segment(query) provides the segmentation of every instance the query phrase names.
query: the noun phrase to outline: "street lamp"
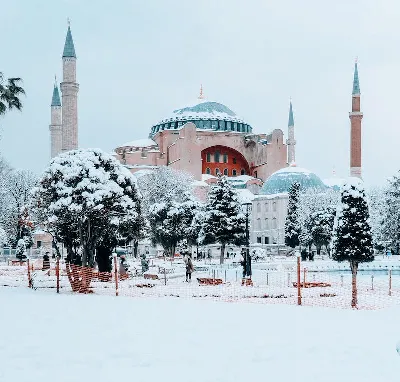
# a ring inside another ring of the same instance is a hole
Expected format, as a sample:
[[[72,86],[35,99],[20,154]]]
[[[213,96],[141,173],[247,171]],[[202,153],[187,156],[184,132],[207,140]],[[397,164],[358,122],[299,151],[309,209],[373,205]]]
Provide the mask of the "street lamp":
[[[251,210],[252,203],[249,202],[241,204],[245,207],[246,227],[246,253],[244,261],[244,270],[243,275],[249,277],[250,281],[251,279],[252,272],[251,267],[251,259],[249,251],[250,240],[249,239],[249,218]]]

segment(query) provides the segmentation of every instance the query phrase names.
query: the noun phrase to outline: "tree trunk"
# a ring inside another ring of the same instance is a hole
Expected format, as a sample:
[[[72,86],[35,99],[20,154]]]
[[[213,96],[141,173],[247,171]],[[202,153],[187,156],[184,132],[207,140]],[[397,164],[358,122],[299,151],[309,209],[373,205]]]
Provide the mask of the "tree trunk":
[[[133,247],[134,253],[133,251],[134,257],[135,258],[137,258],[138,254],[138,239],[137,241],[135,238]]]
[[[224,262],[225,246],[225,244],[221,244],[220,262],[220,264],[223,264]]]
[[[351,304],[352,308],[357,308],[358,303],[357,296],[357,276],[358,266],[358,262],[354,261],[350,261],[350,265],[352,273],[352,297]]]

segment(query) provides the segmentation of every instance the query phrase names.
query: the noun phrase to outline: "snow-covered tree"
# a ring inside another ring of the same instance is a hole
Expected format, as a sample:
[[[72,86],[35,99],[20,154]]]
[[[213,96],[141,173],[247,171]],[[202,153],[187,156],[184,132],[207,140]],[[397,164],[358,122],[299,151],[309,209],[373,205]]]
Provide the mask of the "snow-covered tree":
[[[16,258],[20,260],[22,260],[26,251],[26,247],[25,242],[23,239],[19,239],[16,246]]]
[[[382,218],[382,232],[384,239],[390,243],[395,252],[395,253],[399,253],[400,241],[400,170],[399,173],[389,180],[389,184],[385,192],[385,196],[384,201],[385,205],[384,212]]]
[[[374,245],[377,250],[383,250],[385,246],[385,241],[390,241],[386,236],[386,226],[385,222],[387,221],[391,223],[387,228],[391,227],[393,223],[391,220],[391,215],[386,217],[387,212],[392,209],[389,207],[391,203],[391,196],[386,192],[389,190],[382,187],[375,187],[367,191],[367,193],[370,215],[371,229],[373,240]],[[399,214],[398,220],[400,223],[400,210],[396,208],[395,212]]]
[[[224,261],[225,248],[227,244],[244,244],[246,229],[246,220],[244,215],[241,210],[241,206],[236,193],[225,176],[218,176],[217,183],[211,187],[208,196],[208,201],[205,207],[205,214],[199,241],[203,244],[219,243],[221,246],[220,263],[222,264]]]
[[[349,261],[352,273],[352,299],[351,303],[352,307],[357,307],[357,272],[359,264],[365,262],[370,262],[374,260],[371,228],[369,218],[369,211],[364,186],[361,180],[356,178],[352,178],[342,186],[341,195],[341,202],[338,208],[335,223],[332,244],[332,251],[333,259],[340,262],[345,261]]]
[[[324,246],[328,251],[328,247],[331,241],[333,230],[334,221],[336,210],[331,207],[328,207],[324,209],[311,214],[311,232],[312,240],[317,249],[317,253],[319,254],[322,247]]]
[[[300,184],[296,182],[292,184],[289,193],[288,210],[285,223],[285,244],[293,249],[299,245],[300,225],[298,214],[299,193],[300,189]]]
[[[49,167],[41,177],[39,186],[33,191],[32,205],[40,221],[53,235],[58,241],[63,243],[67,250],[67,263],[92,267],[95,260],[94,255],[96,247],[102,245],[115,245],[105,242],[111,237],[120,235],[128,227],[140,227],[141,219],[140,197],[132,174],[114,158],[98,149],[82,149],[70,151],[60,155],[52,160]],[[79,286],[79,290],[86,291],[88,286],[85,280]]]

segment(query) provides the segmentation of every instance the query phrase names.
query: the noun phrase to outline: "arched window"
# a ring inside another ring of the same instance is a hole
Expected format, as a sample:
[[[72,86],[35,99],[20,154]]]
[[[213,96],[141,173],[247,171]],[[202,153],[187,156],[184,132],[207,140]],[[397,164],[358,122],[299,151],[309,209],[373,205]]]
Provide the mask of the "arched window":
[[[254,177],[257,178],[258,176],[257,175],[257,171],[254,171]]]
[[[237,162],[236,158],[234,158],[232,159],[233,163],[234,164],[238,163]]]
[[[223,154],[223,163],[228,163],[228,154]]]
[[[261,219],[259,218],[258,217],[256,226],[257,228],[255,229],[260,230],[261,230]]]
[[[276,212],[277,210],[276,202],[274,200],[273,205],[273,212]]]
[[[277,228],[277,220],[278,219],[274,218],[272,220],[272,228],[275,229]]]
[[[269,209],[269,205],[267,201],[265,204],[265,210],[267,213]]]
[[[224,175],[228,176],[228,169],[224,169],[223,172]]]
[[[211,162],[211,153],[208,152],[206,155],[206,162],[209,163]]]
[[[265,220],[265,230],[268,230],[269,228],[269,220],[267,217]]]
[[[232,130],[232,123],[229,121],[226,122],[227,128],[227,130]]]
[[[236,169],[233,169],[232,172],[232,176],[236,176],[237,174],[237,173]]]
[[[245,175],[245,169],[241,169],[241,175]]]
[[[261,203],[257,203],[257,212],[260,213],[261,211]]]
[[[220,153],[217,149],[217,151],[215,151],[214,158],[214,162],[219,163],[220,161]]]
[[[221,169],[217,168],[215,170],[215,175],[216,175],[220,174],[220,170]]]
[[[206,174],[211,174],[211,172],[210,168],[206,168]]]

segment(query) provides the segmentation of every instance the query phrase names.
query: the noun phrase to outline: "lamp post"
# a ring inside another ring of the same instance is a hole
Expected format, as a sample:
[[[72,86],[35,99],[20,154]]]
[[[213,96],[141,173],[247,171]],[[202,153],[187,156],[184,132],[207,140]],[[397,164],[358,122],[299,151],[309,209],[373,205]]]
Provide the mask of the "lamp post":
[[[249,239],[249,218],[251,210],[252,203],[248,202],[243,204],[245,208],[246,226],[246,252],[244,270],[244,275],[248,277],[251,281],[252,270],[251,269],[251,259],[249,251],[250,240]]]

